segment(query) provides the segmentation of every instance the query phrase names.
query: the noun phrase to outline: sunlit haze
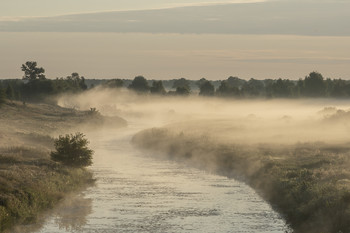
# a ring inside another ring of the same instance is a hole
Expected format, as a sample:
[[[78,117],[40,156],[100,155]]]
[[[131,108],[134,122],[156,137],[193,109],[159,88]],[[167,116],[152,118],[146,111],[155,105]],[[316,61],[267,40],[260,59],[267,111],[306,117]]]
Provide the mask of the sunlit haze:
[[[188,79],[199,79],[203,77],[214,80],[225,79],[230,76],[236,76],[246,79],[284,78],[297,79],[305,77],[309,72],[316,71],[321,72],[325,77],[349,79],[350,51],[349,41],[350,31],[347,25],[350,15],[350,3],[346,1],[282,1],[198,1],[146,1],[87,1],[6,1],[2,1],[0,27],[0,51],[1,71],[0,78],[22,78],[22,73],[19,68],[25,61],[37,61],[39,66],[45,67],[48,78],[64,77],[73,72],[77,72],[87,78],[133,78],[137,75],[143,75],[149,79],[168,79],[184,77]]]

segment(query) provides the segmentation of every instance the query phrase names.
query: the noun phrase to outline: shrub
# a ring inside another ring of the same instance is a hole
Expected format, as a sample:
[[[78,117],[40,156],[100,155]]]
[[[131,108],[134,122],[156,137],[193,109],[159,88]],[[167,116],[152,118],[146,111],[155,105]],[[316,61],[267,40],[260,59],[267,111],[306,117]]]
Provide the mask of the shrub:
[[[93,151],[88,148],[89,141],[86,139],[84,134],[78,132],[75,135],[71,134],[67,134],[64,136],[60,135],[59,138],[54,140],[54,143],[56,151],[51,152],[51,159],[57,162],[61,162],[65,165],[75,167],[84,167],[92,165],[92,159]]]

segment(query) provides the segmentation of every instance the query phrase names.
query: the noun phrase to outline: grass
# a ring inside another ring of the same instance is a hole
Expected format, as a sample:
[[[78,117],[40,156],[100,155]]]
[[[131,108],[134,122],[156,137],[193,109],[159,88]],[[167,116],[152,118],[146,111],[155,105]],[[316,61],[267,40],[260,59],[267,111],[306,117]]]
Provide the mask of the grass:
[[[3,104],[0,108],[0,232],[11,229],[15,224],[32,223],[43,210],[50,208],[57,204],[67,193],[77,190],[93,182],[92,174],[88,169],[67,167],[52,161],[49,155],[50,151],[53,150],[53,137],[58,135],[85,129],[101,127],[104,123],[111,119],[103,117],[99,114],[93,114],[89,111],[79,111],[72,109],[62,108],[56,105],[40,104],[28,104],[24,105],[19,102],[13,101]],[[115,125],[119,127],[125,125],[125,121],[119,118],[113,118]]]
[[[53,162],[45,156],[37,156],[37,151],[29,148],[22,147],[14,149],[18,152],[24,153],[13,153],[13,148],[6,149],[2,148],[0,152],[8,155],[0,155],[0,231],[7,229],[15,224],[22,223],[29,223],[36,220],[37,215],[41,211],[54,206],[60,200],[64,197],[66,193],[76,190],[92,182],[93,182],[92,175],[88,170],[79,168],[69,168]],[[29,153],[36,156],[27,157]]]
[[[218,143],[204,136],[196,136],[182,132],[177,133],[165,128],[145,130],[134,136],[133,141],[138,147],[149,150],[155,155],[164,156],[181,162],[185,162],[202,169],[244,181],[252,187],[279,212],[284,216],[288,224],[293,228],[294,232],[305,232],[312,233],[320,232],[329,233],[350,232],[350,145],[329,145],[322,143],[300,143],[293,145],[261,144],[252,144]]]

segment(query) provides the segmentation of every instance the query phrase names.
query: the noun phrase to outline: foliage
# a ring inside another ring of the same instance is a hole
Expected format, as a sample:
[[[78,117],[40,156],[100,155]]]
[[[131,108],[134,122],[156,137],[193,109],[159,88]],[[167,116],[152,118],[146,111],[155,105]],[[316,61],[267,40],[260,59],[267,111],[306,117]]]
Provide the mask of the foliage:
[[[200,86],[200,90],[199,95],[206,96],[213,96],[215,92],[215,88],[214,87],[211,83],[212,82],[206,81],[204,81]]]
[[[239,91],[238,87],[230,85],[228,81],[229,80],[223,80],[217,90],[216,89],[216,94],[219,96],[227,97],[230,96],[236,96],[236,97],[240,96],[240,89]]]
[[[130,83],[129,88],[138,92],[148,92],[149,90],[148,82],[147,81],[143,76],[138,76],[136,77],[135,77],[131,84]]]
[[[109,79],[106,83],[102,84],[106,87],[111,88],[120,88],[124,86],[124,84],[123,80],[119,79],[112,79],[110,81]]]
[[[180,87],[182,89],[186,89],[190,91],[191,91],[190,85],[189,81],[184,78],[180,78],[180,79],[175,80],[173,84],[172,88],[175,88],[176,89]]]
[[[177,95],[182,95],[186,96],[190,94],[190,90],[189,87],[177,87],[175,93]]]
[[[36,156],[38,151],[28,148],[20,147],[15,149],[20,151],[17,153],[0,147],[1,152],[7,155],[0,155],[0,233],[17,223],[29,223],[36,220],[40,211],[51,208],[61,200],[65,193],[76,190],[81,187],[93,181],[91,173],[84,169],[78,168],[70,168],[64,167],[51,161],[44,155],[38,158],[33,159],[32,154]]]
[[[14,91],[11,85],[8,85],[6,89],[6,95],[8,99],[13,100],[14,100],[15,94],[14,96]]]
[[[21,69],[24,73],[23,79],[26,80],[32,81],[38,79],[45,79],[45,74],[44,76],[45,70],[45,69],[41,67],[37,67],[37,62],[33,61],[28,61],[24,64],[22,64]]]
[[[25,72],[24,79],[30,81],[26,83],[15,83],[15,87],[17,98],[18,100],[23,98],[23,100],[36,101],[43,101],[47,97],[58,94],[62,93],[71,92],[75,93],[81,91],[87,90],[87,86],[85,83],[85,78],[81,76],[77,73],[73,73],[65,78],[57,78],[54,80],[46,79],[42,72],[46,71],[42,68],[37,68],[36,62],[26,62],[26,64],[22,66],[22,70]]]
[[[6,95],[5,91],[2,86],[0,81],[0,105],[4,103],[5,103]]]
[[[66,78],[57,78],[56,80],[52,81],[53,88],[52,93],[54,94],[59,93],[70,92],[75,93],[81,91],[83,91],[87,89],[87,85],[85,83],[85,78],[77,73],[75,72],[76,73],[72,73],[71,76],[67,76]]]
[[[88,148],[89,141],[86,139],[84,134],[80,133],[76,133],[75,135],[71,134],[67,134],[64,136],[60,135],[59,138],[54,140],[55,150],[57,151],[51,152],[51,157],[54,161],[63,163],[65,165],[75,167],[84,167],[92,165],[92,159],[93,151]]]
[[[248,97],[262,97],[265,91],[265,86],[263,82],[252,78],[242,86],[242,95]]]
[[[326,93],[326,86],[323,77],[320,73],[316,72],[312,72],[308,75],[310,76],[305,77],[304,84],[304,93],[306,96],[315,97],[324,97]]]
[[[162,81],[153,81],[152,86],[150,89],[150,92],[153,94],[160,94],[162,95],[166,93],[166,92],[163,85]]]

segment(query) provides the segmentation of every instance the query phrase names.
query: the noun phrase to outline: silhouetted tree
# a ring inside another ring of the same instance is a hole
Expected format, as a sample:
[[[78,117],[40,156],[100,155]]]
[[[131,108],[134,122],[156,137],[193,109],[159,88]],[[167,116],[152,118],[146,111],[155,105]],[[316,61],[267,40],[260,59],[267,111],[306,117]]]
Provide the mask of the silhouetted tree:
[[[15,98],[14,93],[13,87],[9,84],[6,89],[6,95],[8,99],[13,100],[14,100],[14,96]]]
[[[190,90],[186,87],[177,87],[175,93],[177,95],[188,95],[190,94]]]
[[[123,80],[119,79],[110,79],[112,80],[108,80],[104,85],[105,87],[114,88],[120,88],[124,86],[124,84]]]
[[[51,159],[57,162],[61,162],[65,165],[75,167],[84,167],[92,165],[92,159],[93,151],[88,148],[89,141],[86,139],[84,134],[80,133],[76,133],[75,135],[71,134],[67,134],[64,136],[60,135],[57,139],[54,140],[54,144],[56,151],[51,152]]]
[[[294,95],[293,91],[294,93],[295,84],[289,80],[282,80],[281,78],[276,81],[273,82],[271,86],[271,93],[272,97],[293,97]]]
[[[189,81],[184,78],[180,78],[180,79],[175,80],[172,87],[173,88],[177,89],[178,87],[185,88],[190,91],[191,90]]]
[[[77,73],[75,72],[70,75],[72,76],[68,76],[67,79],[70,83],[71,89],[78,91],[81,90],[85,90],[87,89],[87,85],[85,83],[85,78],[83,76],[79,77],[81,76]]]
[[[131,84],[129,86],[130,89],[140,92],[148,92],[150,88],[149,87],[147,80],[142,76],[138,76],[136,77],[135,77]]]
[[[239,89],[235,86],[233,86],[229,85],[227,80],[223,80],[218,88],[217,87],[216,93],[218,96],[222,96],[226,97],[231,96],[239,96],[240,94],[240,93]]]
[[[37,62],[32,61],[28,61],[24,64],[22,64],[21,69],[24,73],[23,79],[26,80],[32,81],[38,79],[45,79],[45,74],[44,76],[45,71],[44,68],[40,67],[37,67]]]
[[[203,78],[200,79],[200,80],[196,82],[196,85],[200,88],[204,83],[208,81],[207,79]]]
[[[0,104],[1,106],[4,102],[5,104],[6,99],[5,101],[6,98],[6,95],[5,90],[2,85],[0,81]]]
[[[248,82],[244,83],[244,84],[242,87],[242,93],[244,96],[257,97],[261,96],[264,92],[265,93],[264,83],[262,81],[251,78]]]
[[[166,93],[165,89],[163,85],[162,81],[153,81],[152,86],[150,89],[150,92],[153,94],[162,94],[162,95]]]
[[[212,85],[210,81],[205,81],[201,84],[200,89],[199,95],[206,96],[213,96],[215,91],[215,89],[213,85]]]
[[[236,87],[238,89],[242,88],[242,86],[248,81],[238,78],[239,77],[234,77],[230,76],[227,80],[227,85],[231,87]]]
[[[323,77],[320,73],[316,72],[312,72],[308,75],[310,76],[305,77],[304,82],[304,94],[305,96],[316,97],[324,97],[326,93],[326,87]]]
[[[350,84],[345,80],[337,79],[331,80],[327,79],[326,82],[327,89],[327,93],[329,93],[329,96],[334,97],[346,97],[350,96]]]

